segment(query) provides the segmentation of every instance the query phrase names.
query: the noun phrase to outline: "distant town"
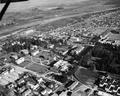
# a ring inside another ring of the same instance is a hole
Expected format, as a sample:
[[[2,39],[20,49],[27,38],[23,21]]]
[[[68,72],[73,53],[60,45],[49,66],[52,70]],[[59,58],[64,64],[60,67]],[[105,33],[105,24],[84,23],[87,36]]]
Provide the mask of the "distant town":
[[[42,32],[39,26],[40,25],[22,30],[18,33],[10,35],[0,41],[0,96],[120,96],[120,28],[119,30],[120,22],[120,8],[113,9],[94,13],[84,15],[80,17],[70,17],[73,19],[72,23],[56,28],[57,24],[53,24],[42,27],[48,31]]]

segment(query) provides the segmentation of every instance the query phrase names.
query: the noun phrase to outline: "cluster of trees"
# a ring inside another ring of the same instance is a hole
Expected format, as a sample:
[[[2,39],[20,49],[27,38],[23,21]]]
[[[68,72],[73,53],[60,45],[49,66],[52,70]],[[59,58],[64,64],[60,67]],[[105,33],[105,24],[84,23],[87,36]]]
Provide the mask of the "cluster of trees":
[[[10,52],[18,52],[23,49],[27,49],[30,50],[31,45],[35,45],[40,46],[44,48],[47,48],[48,43],[49,41],[49,43],[54,44],[57,46],[64,45],[66,45],[66,42],[62,39],[58,39],[50,38],[46,39],[46,41],[42,41],[38,38],[40,37],[26,38],[28,37],[20,37],[22,38],[15,39],[11,41],[12,40],[7,40],[7,43],[3,45],[3,50],[4,50],[9,53]],[[14,42],[16,42],[13,46],[12,43]],[[21,44],[25,43],[24,44],[24,45]],[[21,43],[16,43],[19,42]],[[48,42],[46,42],[47,40]]]
[[[30,50],[31,45],[36,45],[44,47],[47,47],[47,42],[43,41],[42,42],[39,38],[35,37],[37,38],[27,38],[23,37],[25,38],[21,38],[11,41],[13,42],[9,42],[3,45],[3,50],[4,50],[9,53],[10,52],[18,52],[23,49],[27,49]],[[16,42],[13,46],[12,43],[14,42]],[[16,43],[19,42],[21,43]],[[24,43],[24,44],[23,45],[23,43]]]
[[[49,43],[56,45],[56,46],[65,45],[67,44],[67,41],[65,39],[57,38],[56,36],[56,38],[52,36],[48,38],[45,39],[49,41]]]
[[[120,53],[119,49],[120,51],[120,46],[115,46],[108,44],[101,44],[97,45],[89,52],[84,56],[83,56],[81,64],[83,66],[89,68],[93,70],[105,71],[115,74],[119,74],[120,76],[120,69],[119,71],[120,67]]]

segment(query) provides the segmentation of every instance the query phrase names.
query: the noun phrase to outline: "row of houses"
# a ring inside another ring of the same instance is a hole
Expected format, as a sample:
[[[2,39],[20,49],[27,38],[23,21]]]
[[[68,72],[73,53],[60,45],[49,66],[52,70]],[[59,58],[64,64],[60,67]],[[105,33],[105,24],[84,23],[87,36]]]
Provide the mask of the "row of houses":
[[[104,76],[106,75],[104,75],[100,77],[98,81],[99,81],[98,84],[98,89],[100,89],[100,90],[111,94],[116,96],[120,96],[120,80],[118,79],[113,78],[109,75]]]
[[[113,30],[112,30],[103,35],[100,35],[101,40],[100,38],[99,42],[101,43],[105,43],[119,46],[120,44],[120,37],[119,39],[120,35],[120,32],[114,33],[116,32],[115,29],[113,33]]]
[[[13,67],[9,66],[5,67],[4,66],[1,70],[0,68],[0,75],[6,75],[12,72],[14,72],[15,69]]]
[[[32,46],[31,49],[31,51],[30,51],[27,49],[20,50],[19,54],[11,54],[10,59],[11,57],[12,62],[18,65],[24,62],[25,60],[25,56],[31,54],[33,56],[37,56],[35,55],[39,54],[40,51],[39,50],[37,46]]]
[[[58,86],[55,82],[51,81],[49,81],[41,77],[39,78],[29,73],[24,73],[26,74],[22,74],[22,76],[14,82],[12,82],[5,86],[8,88],[14,90],[15,93],[20,94],[23,96],[33,96],[35,93],[37,96],[41,95],[46,96],[52,93]]]

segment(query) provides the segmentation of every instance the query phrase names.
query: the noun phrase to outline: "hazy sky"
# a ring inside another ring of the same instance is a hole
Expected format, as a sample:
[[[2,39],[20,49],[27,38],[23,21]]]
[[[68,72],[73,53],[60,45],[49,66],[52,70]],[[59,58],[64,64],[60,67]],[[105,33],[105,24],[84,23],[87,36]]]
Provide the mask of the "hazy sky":
[[[13,3],[10,5],[8,11],[17,11],[27,9],[32,7],[41,6],[41,7],[49,5],[54,5],[67,4],[79,2],[83,1],[87,1],[85,0],[30,0],[26,2]],[[0,10],[3,6],[3,4],[0,4]]]

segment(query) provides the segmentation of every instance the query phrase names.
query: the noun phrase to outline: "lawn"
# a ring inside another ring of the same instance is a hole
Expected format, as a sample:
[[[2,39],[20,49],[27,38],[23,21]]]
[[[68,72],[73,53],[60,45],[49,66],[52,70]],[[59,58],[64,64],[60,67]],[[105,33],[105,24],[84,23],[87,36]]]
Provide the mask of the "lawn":
[[[23,67],[24,67],[31,63],[30,61],[25,61],[18,66]]]
[[[74,75],[76,79],[80,81],[81,83],[89,85],[87,84],[90,83],[88,84],[94,83],[95,78],[96,80],[97,74],[97,73],[91,71],[86,69],[80,68],[75,72],[75,74]]]
[[[36,64],[33,64],[30,66],[26,68],[35,72],[37,72],[41,74],[43,74],[47,72],[48,72],[47,68],[44,66]]]

